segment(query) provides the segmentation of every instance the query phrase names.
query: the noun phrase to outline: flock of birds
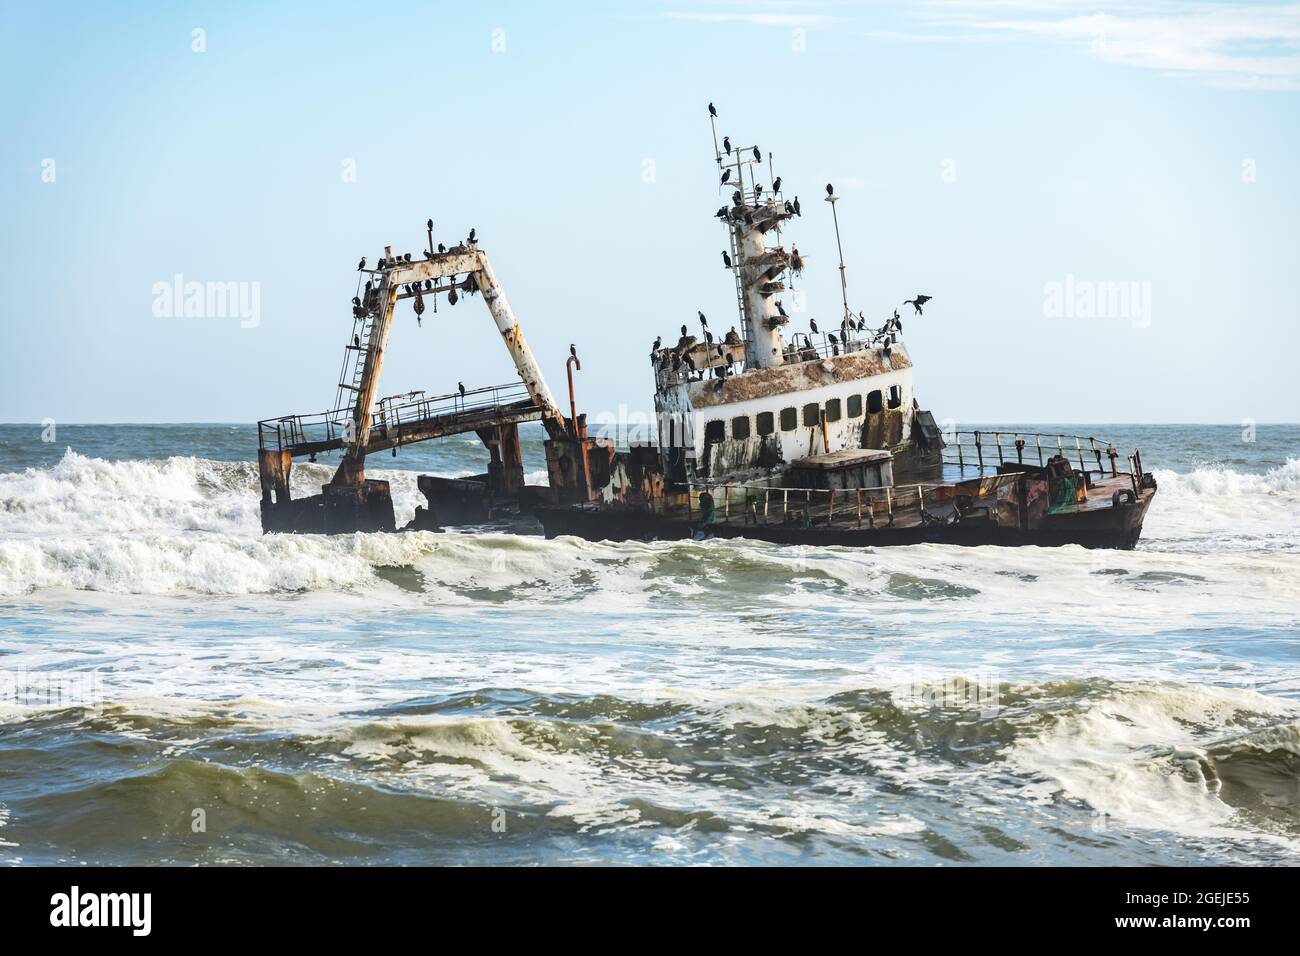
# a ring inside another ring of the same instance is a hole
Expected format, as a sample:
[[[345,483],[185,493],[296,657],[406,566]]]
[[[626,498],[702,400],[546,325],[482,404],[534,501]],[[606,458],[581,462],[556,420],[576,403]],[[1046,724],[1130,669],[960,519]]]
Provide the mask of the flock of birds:
[[[407,253],[390,258],[381,257],[370,272],[371,276],[361,288],[359,279],[358,294],[352,298],[352,313],[357,320],[378,312],[379,302],[380,274],[398,265],[412,262],[412,254]],[[472,227],[465,239],[449,249],[444,243],[433,244],[434,223],[430,217],[426,223],[428,233],[429,247],[423,251],[424,260],[431,260],[437,255],[462,253],[478,244],[476,228]],[[401,289],[407,296],[414,299],[413,307],[417,320],[417,325],[422,325],[422,316],[426,309],[424,294],[435,292],[433,279],[427,279],[423,282],[405,283]],[[457,283],[453,277],[447,292],[448,304],[454,306],[459,300],[458,288],[462,288],[470,295],[479,289],[475,274],[471,272],[462,283]],[[363,256],[356,267],[359,273],[366,271],[367,258]],[[355,347],[361,348],[360,335],[354,334],[353,343]],[[434,313],[438,309],[434,299]]]
[[[660,371],[678,373],[684,369],[688,380],[704,378],[712,368],[713,376],[722,379],[735,374],[735,367],[743,356],[743,343],[734,325],[722,340],[716,342],[703,312],[697,312],[702,335],[691,335],[687,325],[682,325],[680,338],[675,346],[664,349],[662,337],[655,338],[649,358]],[[791,353],[802,359],[811,358],[823,353],[838,355],[856,338],[867,331],[867,321],[862,311],[855,317],[847,313],[842,320],[838,337],[834,332],[821,333],[815,319],[809,319],[809,333],[796,332],[792,337]],[[882,346],[883,355],[888,359],[904,325],[896,308],[883,325],[863,337],[870,347]],[[720,206],[715,217],[729,223],[743,220],[752,226],[753,215],[740,188],[732,193],[733,206]],[[803,260],[795,244],[791,252],[788,269],[796,276],[803,272]],[[901,304],[913,306],[916,315],[923,315],[923,307],[933,297],[919,294]],[[796,197],[784,203],[785,213],[795,216],[802,216],[800,200]],[[701,338],[706,346],[710,364],[701,367],[695,357]],[[720,253],[725,269],[734,270],[736,266],[729,252],[724,250]],[[728,135],[723,135],[722,149],[729,158],[733,152],[733,146]],[[719,184],[729,184],[733,170],[729,167],[723,170]],[[783,183],[778,176],[772,183],[771,194],[775,198]],[[753,188],[755,204],[761,201],[763,187],[757,183]],[[789,318],[780,299],[774,303],[782,320]],[[755,162],[762,162],[761,150],[754,145],[753,154]],[[819,351],[813,342],[813,336],[821,335],[823,348]],[[833,183],[826,185],[827,198],[834,200]],[[710,116],[717,119],[718,113],[711,101],[708,106]],[[710,354],[715,351],[720,361],[715,365]]]
[[[700,336],[691,335],[687,324],[681,325],[679,342],[669,348],[664,348],[662,337],[655,337],[649,359],[660,371],[678,373],[684,369],[688,380],[702,380],[711,371],[716,378],[724,380],[735,373],[735,367],[743,358],[743,342],[733,325],[721,340],[716,341],[703,312],[696,311],[701,330]],[[861,310],[855,318],[847,314],[841,322],[839,335],[829,331],[822,333],[814,317],[809,319],[809,333],[796,332],[792,337],[791,351],[803,360],[812,359],[825,352],[839,356],[858,334],[867,332],[867,320]],[[870,347],[881,346],[884,357],[888,359],[904,325],[896,308],[882,326],[864,337]],[[721,362],[700,367],[693,354],[702,339],[707,347],[706,354],[715,352]],[[923,315],[923,307],[933,297],[918,293],[914,298],[903,301],[902,306],[911,305],[916,315]],[[782,303],[778,299],[775,304],[781,317],[787,316]],[[813,336],[821,336],[823,344],[821,351],[814,343]],[[800,336],[805,342],[799,346]]]

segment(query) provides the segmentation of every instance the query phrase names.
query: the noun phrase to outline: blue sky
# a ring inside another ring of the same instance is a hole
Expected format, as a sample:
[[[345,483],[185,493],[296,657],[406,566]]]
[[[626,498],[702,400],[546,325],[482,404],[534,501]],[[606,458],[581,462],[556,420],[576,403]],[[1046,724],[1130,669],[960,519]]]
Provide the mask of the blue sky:
[[[580,347],[579,405],[591,413],[651,406],[650,343],[704,310],[716,329],[734,322],[734,290],[718,256],[724,245],[706,104],[718,105],[721,133],[762,146],[806,212],[786,234],[810,260],[794,328],[838,324],[839,292],[829,208],[818,201],[828,180],[838,188],[851,307],[878,321],[918,291],[935,299],[906,329],[921,405],[960,421],[1300,421],[1294,366],[1300,320],[1300,4],[1001,0],[882,3],[682,0],[633,4],[82,4],[10,5],[0,29],[5,134],[0,145],[5,222],[0,249],[12,267],[2,317],[9,358],[0,421],[232,421],[323,409],[333,398],[360,255],[375,261],[385,244],[419,255],[426,217],[448,245],[475,227],[556,395],[562,397],[568,343]],[[399,313],[381,393],[495,384],[515,377],[486,310],[476,298],[417,323],[408,308]],[[259,321],[155,316],[154,287],[179,273],[188,281],[258,283]],[[1150,296],[1143,314],[1050,314],[1050,288],[1119,283]]]

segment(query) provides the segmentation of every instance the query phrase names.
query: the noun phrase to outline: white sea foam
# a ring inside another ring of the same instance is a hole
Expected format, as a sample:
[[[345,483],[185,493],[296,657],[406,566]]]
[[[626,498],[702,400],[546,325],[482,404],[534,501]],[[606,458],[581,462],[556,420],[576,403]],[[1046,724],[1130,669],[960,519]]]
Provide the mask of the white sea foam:
[[[1036,779],[1021,790],[1028,798],[1050,801],[1058,794],[1083,802],[1099,815],[1100,828],[1109,821],[1125,825],[1206,837],[1240,836],[1239,811],[1222,799],[1210,748],[1227,733],[1241,734],[1242,727],[1268,719],[1274,726],[1251,738],[1254,746],[1295,752],[1300,704],[1246,690],[1180,684],[1123,688],[1061,718],[1047,732],[1015,741],[1006,759],[1013,768]]]
[[[881,599],[900,614],[924,600],[942,617],[946,601],[957,614],[964,601],[991,606],[1024,600],[1027,580],[1037,579],[1036,596],[1092,608],[1140,603],[1150,612],[1152,590],[1167,589],[1182,609],[1205,610],[1231,591],[1233,606],[1258,600],[1273,606],[1300,597],[1300,522],[1300,459],[1260,475],[1205,468],[1188,474],[1158,473],[1160,487],[1139,552],[1085,552],[1078,549],[966,549],[929,546],[876,550],[783,548],[751,542],[603,544],[501,535],[261,536],[255,465],[190,458],[110,462],[68,451],[56,465],[0,475],[0,595],[61,588],[136,594],[183,592],[230,594],[392,587],[372,572],[384,566],[415,566],[431,599],[456,603],[477,600],[473,593],[497,592],[495,599],[594,601],[630,608],[661,600],[707,600],[725,590],[735,600],[806,603],[810,588],[822,595],[812,613],[865,594]],[[423,502],[412,472],[371,469],[370,474],[390,480],[399,525]],[[327,465],[302,463],[293,472],[295,495],[315,494],[332,473]]]

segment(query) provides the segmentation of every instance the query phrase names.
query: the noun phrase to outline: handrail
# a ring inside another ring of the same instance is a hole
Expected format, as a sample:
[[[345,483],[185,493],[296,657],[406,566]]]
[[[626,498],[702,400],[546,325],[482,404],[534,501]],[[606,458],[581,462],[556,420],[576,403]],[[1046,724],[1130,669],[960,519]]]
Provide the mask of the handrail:
[[[955,494],[956,482],[921,482],[865,488],[795,488],[749,482],[712,482],[695,480],[687,483],[686,494],[664,495],[661,510],[668,511],[670,499],[685,499],[681,506],[685,514],[693,519],[700,512],[699,493],[707,490],[714,499],[714,523],[731,524],[787,523],[793,518],[802,518],[808,522],[825,524],[848,523],[875,528],[877,518],[892,526],[897,513],[919,513],[922,521],[930,519],[930,513],[950,503]]]
[[[972,468],[982,472],[1012,461],[1017,464],[1024,464],[1028,454],[1030,462],[1045,465],[1048,458],[1059,455],[1078,463],[1079,471],[1118,474],[1116,463],[1118,455],[1113,442],[1090,436],[1070,435],[1062,433],[1046,433],[993,430],[959,430],[942,433],[946,444],[942,457],[943,463],[956,465],[963,470]],[[964,444],[961,436],[970,436],[973,440]],[[1095,466],[1086,463],[1086,456],[1095,460]],[[1102,463],[1103,453],[1109,460],[1109,466]],[[1003,438],[1009,438],[1009,444],[1004,444]]]
[[[383,432],[445,416],[455,417],[532,401],[527,388],[523,383],[508,383],[441,395],[429,396],[416,393],[380,398],[371,411],[372,430]],[[259,448],[273,447],[278,449],[317,442],[328,443],[341,440],[352,417],[353,408],[345,406],[321,412],[289,415],[258,421]],[[394,404],[393,399],[406,397],[419,395],[409,401]],[[316,433],[309,438],[309,430]]]

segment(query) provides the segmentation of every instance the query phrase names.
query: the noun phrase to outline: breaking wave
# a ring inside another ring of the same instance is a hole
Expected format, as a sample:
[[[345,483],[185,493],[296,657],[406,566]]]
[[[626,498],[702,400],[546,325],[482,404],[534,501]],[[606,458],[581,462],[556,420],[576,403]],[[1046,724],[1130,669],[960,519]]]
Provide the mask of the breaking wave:
[[[888,570],[859,552],[831,549],[812,555],[750,542],[614,546],[494,534],[362,534],[331,537],[260,534],[256,465],[188,457],[111,462],[68,451],[56,465],[0,475],[0,594],[15,595],[51,587],[143,595],[188,592],[223,594],[375,589],[427,592],[446,600],[571,599],[596,589],[637,590],[672,601],[703,595],[753,601],[786,591],[831,593],[843,587],[897,599],[959,600],[998,592],[1002,560],[995,554],[973,562],[953,549],[927,547],[893,549]],[[1157,552],[1300,551],[1300,460],[1257,475],[1209,467],[1186,474],[1158,472],[1160,490],[1148,520],[1142,549]],[[412,472],[371,469],[371,474],[390,480],[399,525],[409,519],[421,498]],[[333,472],[326,465],[298,464],[293,473],[295,495],[314,494]],[[1081,565],[1073,559],[1059,562],[1065,574]],[[1186,568],[1170,566],[1168,573],[1186,577]]]
[[[164,840],[181,859],[287,858],[305,861],[430,854],[446,859],[480,846],[495,810],[504,808],[522,845],[586,833],[623,836],[648,855],[704,853],[722,834],[731,840],[815,840],[828,851],[863,853],[887,843],[901,859],[1015,860],[1030,856],[1036,827],[1100,845],[1114,832],[1151,830],[1235,844],[1261,842],[1291,860],[1300,849],[1300,705],[1248,692],[1170,683],[1136,685],[1091,679],[1004,686],[978,709],[937,704],[924,687],[846,687],[828,696],[810,697],[745,688],[629,698],[486,688],[294,722],[236,714],[210,701],[158,716],[140,702],[123,701],[95,714],[36,710],[23,717],[25,747],[8,754],[34,782],[42,779],[43,742],[64,760],[77,755],[86,779],[44,791],[36,782],[11,803],[15,821],[3,834],[19,850],[31,835],[97,852],[149,853],[137,836]],[[184,833],[196,792],[237,838],[215,852]],[[1021,805],[971,814],[966,802],[990,801],[1010,782]],[[88,805],[118,821],[111,834],[81,812]]]

